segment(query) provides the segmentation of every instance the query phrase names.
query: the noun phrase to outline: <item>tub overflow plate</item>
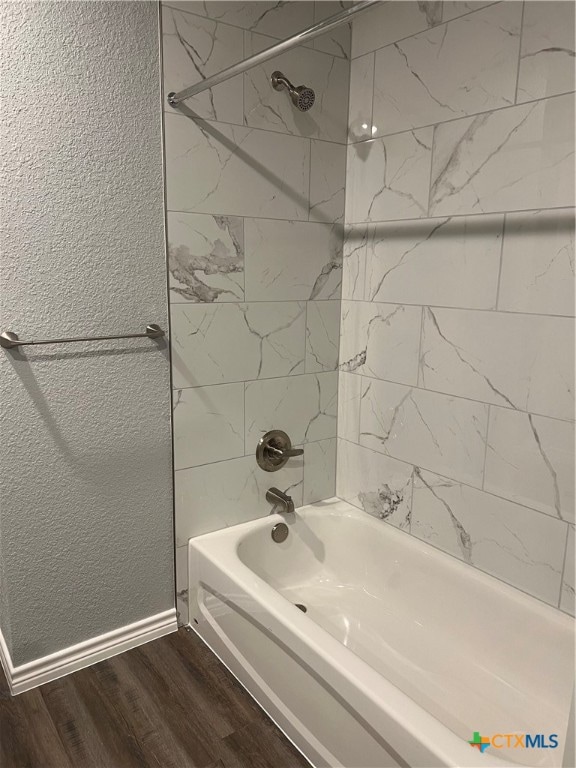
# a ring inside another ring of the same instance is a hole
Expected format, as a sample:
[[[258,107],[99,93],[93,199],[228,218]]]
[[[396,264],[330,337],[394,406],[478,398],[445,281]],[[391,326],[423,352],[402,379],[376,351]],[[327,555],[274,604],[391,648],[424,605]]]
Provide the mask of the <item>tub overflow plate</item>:
[[[273,541],[277,543],[281,543],[285,541],[288,536],[289,530],[287,525],[283,523],[277,523],[273,528],[271,534]]]

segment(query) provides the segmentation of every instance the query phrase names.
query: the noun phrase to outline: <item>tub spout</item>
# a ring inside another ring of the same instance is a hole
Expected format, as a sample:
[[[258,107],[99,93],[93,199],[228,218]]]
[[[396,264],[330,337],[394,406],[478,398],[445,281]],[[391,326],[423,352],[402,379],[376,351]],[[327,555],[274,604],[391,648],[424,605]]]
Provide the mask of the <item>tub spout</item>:
[[[276,507],[280,507],[279,511],[286,514],[295,512],[293,498],[273,486],[266,493],[266,500],[274,506],[272,513],[276,512]]]

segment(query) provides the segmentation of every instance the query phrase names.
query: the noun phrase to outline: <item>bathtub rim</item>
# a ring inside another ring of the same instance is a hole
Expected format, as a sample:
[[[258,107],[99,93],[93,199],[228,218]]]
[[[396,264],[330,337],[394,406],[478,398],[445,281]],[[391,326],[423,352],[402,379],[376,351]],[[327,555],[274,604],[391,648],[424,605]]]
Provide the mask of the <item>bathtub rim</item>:
[[[307,663],[319,660],[343,679],[353,695],[355,689],[359,699],[348,697],[357,712],[372,728],[377,726],[366,712],[366,701],[384,713],[408,740],[419,744],[430,756],[444,765],[456,768],[498,768],[502,766],[521,768],[522,764],[497,757],[494,752],[483,754],[471,749],[465,741],[362,659],[304,614],[296,609],[290,614],[285,609],[291,602],[250,568],[240,557],[238,550],[243,539],[250,534],[287,520],[282,514],[271,515],[192,538],[188,542],[190,597],[199,585],[212,591],[207,579],[193,579],[194,570],[199,570],[198,557],[210,566],[207,571],[217,580],[219,573],[224,583],[220,592],[225,595],[233,585],[266,609],[272,621],[265,627],[280,639],[278,628],[294,635],[303,651],[302,658]],[[542,614],[569,624],[571,617],[491,575],[475,568],[470,568],[456,558],[390,525],[386,525],[341,499],[334,498],[296,509],[296,517],[325,516],[349,517],[376,529],[414,551],[436,555],[450,567],[522,604],[528,605]],[[410,755],[402,753],[402,757],[415,765],[422,765],[421,752],[412,759]],[[191,628],[200,635],[199,630],[190,624]],[[566,741],[563,733],[561,745]]]

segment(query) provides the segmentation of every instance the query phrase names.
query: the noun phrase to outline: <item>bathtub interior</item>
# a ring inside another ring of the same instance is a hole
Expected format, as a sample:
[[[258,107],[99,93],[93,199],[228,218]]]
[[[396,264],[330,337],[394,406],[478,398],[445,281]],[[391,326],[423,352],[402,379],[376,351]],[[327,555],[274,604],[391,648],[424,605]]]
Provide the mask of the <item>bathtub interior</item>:
[[[574,635],[569,618],[485,574],[473,571],[457,560],[351,509],[344,509],[342,503],[326,502],[297,512],[289,522],[290,533],[286,541],[276,545],[270,537],[271,525],[261,526],[243,535],[236,548],[239,559],[291,603],[304,605],[307,616],[462,739],[467,741],[475,731],[490,733],[520,733],[565,734],[573,680]],[[558,766],[562,749],[499,749],[499,757],[526,765]]]

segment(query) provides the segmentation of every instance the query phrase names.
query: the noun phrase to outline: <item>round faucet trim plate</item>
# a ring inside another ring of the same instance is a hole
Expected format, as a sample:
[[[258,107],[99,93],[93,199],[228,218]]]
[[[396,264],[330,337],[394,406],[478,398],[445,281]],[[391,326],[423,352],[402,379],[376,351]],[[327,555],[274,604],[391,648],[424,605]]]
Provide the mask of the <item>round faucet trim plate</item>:
[[[273,472],[279,470],[287,463],[290,458],[301,456],[304,452],[303,448],[293,448],[290,437],[282,430],[275,429],[268,432],[262,437],[258,443],[256,451],[256,459],[260,468],[268,472]]]

